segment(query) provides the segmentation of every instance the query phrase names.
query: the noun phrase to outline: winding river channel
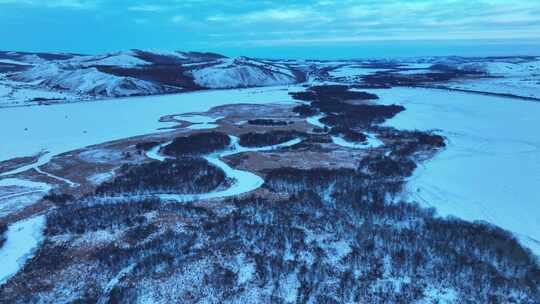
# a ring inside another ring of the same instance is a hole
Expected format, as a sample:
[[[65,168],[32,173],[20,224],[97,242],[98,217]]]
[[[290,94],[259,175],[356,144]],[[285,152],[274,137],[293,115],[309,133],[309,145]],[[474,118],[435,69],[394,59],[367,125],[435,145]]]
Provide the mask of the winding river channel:
[[[253,148],[244,147],[239,144],[239,138],[234,136],[230,136],[231,142],[230,149],[214,153],[204,157],[208,162],[224,171],[227,177],[233,181],[231,186],[227,189],[198,194],[156,194],[161,199],[167,201],[173,201],[186,202],[198,200],[205,200],[230,197],[239,195],[253,191],[259,188],[264,184],[264,180],[259,176],[251,172],[235,169],[231,167],[222,160],[222,158],[233,155],[246,152],[255,152],[270,151],[288,147],[295,145],[301,142],[299,138],[275,145]],[[159,152],[152,149],[146,156],[159,161],[164,161],[165,157],[159,154]],[[163,148],[166,144],[158,146]]]

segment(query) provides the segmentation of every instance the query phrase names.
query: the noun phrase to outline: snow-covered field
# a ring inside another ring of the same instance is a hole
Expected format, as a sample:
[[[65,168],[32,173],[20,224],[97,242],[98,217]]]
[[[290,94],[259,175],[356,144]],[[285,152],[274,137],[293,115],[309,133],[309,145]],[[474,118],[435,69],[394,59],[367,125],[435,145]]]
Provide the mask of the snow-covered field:
[[[40,200],[51,188],[51,186],[45,183],[31,181],[13,178],[7,178],[3,179],[0,179],[0,218],[1,218],[9,214],[22,209]]]
[[[331,71],[330,70],[329,75],[332,77],[340,78],[345,77],[363,76],[371,74],[382,71],[386,71],[389,69],[367,68],[359,66],[345,66]]]
[[[24,265],[27,260],[31,258],[35,250],[41,242],[43,238],[43,230],[45,226],[45,216],[42,215],[20,221],[10,225],[6,234],[6,241],[0,250],[0,260],[1,264],[0,271],[0,285],[4,284],[9,278],[17,273]]]
[[[510,58],[498,61],[475,61],[458,64],[453,67],[463,71],[472,71],[485,73],[491,77],[487,78],[446,82],[441,84],[445,86],[456,89],[469,90],[501,94],[507,94],[525,97],[540,98],[540,60],[531,58],[526,59],[520,58]]]
[[[155,132],[159,132],[159,128],[170,126],[172,124],[159,122],[160,117],[174,113],[202,112],[219,105],[241,103],[261,103],[292,102],[286,86],[261,89],[220,90],[160,96],[138,97],[71,104],[62,104],[39,107],[5,108],[0,111],[0,127],[6,134],[10,134],[9,144],[0,146],[0,161],[17,157],[34,155],[42,151],[50,151],[51,156],[95,144]]]
[[[517,77],[509,78],[495,78],[448,82],[445,86],[455,89],[468,90],[492,93],[501,94],[508,94],[518,96],[535,98],[540,99],[540,76],[535,77],[529,77],[521,78]]]
[[[521,240],[538,254],[540,254],[540,182],[540,135],[537,131],[540,114],[540,103],[521,101],[498,97],[438,90],[401,88],[375,91],[381,98],[381,103],[401,103],[407,108],[386,124],[401,129],[440,130],[440,134],[447,137],[448,147],[418,169],[410,182],[408,191],[412,198],[435,208],[442,216],[453,215],[468,220],[481,220],[493,223],[516,234]]]

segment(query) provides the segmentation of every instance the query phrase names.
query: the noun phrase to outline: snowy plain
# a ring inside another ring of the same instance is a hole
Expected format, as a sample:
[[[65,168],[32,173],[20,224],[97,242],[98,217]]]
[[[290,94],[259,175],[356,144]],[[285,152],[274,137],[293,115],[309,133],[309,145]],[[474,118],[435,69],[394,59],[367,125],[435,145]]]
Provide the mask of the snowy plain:
[[[14,178],[5,178],[0,180],[0,219],[14,212],[22,209],[38,201],[52,188],[49,184]]]
[[[420,165],[407,186],[410,197],[429,206],[435,207],[438,213],[443,216],[452,215],[471,221],[478,220],[489,222],[515,233],[521,241],[540,256],[540,163],[540,135],[537,131],[540,114],[540,103],[484,95],[428,89],[395,88],[375,91],[382,98],[379,102],[388,104],[397,103],[405,106],[406,110],[385,123],[398,129],[439,130],[438,134],[447,137],[447,148],[439,153],[432,159]]]

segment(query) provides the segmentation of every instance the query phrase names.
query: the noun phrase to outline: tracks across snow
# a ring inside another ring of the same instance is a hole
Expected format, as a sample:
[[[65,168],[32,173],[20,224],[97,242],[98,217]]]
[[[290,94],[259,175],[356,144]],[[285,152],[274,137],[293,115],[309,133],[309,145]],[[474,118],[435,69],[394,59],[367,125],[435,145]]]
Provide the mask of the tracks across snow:
[[[5,176],[18,174],[32,169],[36,170],[37,172],[41,174],[60,181],[65,183],[71,187],[78,187],[79,184],[71,181],[71,180],[52,174],[41,169],[41,167],[51,161],[51,159],[56,155],[48,152],[40,156],[36,162],[26,165],[17,168],[6,172],[0,173],[0,177],[5,177]]]

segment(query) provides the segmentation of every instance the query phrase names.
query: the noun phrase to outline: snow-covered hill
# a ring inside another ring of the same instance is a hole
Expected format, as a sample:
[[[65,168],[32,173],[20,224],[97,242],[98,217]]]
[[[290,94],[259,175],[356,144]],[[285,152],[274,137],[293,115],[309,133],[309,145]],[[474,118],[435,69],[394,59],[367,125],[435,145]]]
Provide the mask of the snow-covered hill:
[[[302,81],[303,73],[291,67],[243,57],[239,58],[229,58],[215,53],[157,51],[153,50],[132,50],[101,55],[51,54],[34,53],[0,52],[0,106],[26,105],[84,100],[90,99],[174,93],[204,89],[252,87],[291,84]]]
[[[167,89],[158,84],[131,77],[121,77],[102,72],[94,67],[85,68],[67,69],[58,64],[52,63],[53,64],[38,65],[30,69],[13,76],[13,79],[21,82],[34,83],[38,86],[60,91],[66,91],[83,96],[89,95],[93,96],[112,97],[122,96],[158,94],[167,92]]]
[[[234,59],[230,58],[222,59],[209,66],[193,70],[192,73],[195,83],[201,86],[209,88],[232,88],[243,87],[266,86],[290,84],[298,82],[298,78],[289,67],[243,57]]]
[[[540,59],[536,57],[428,57],[399,59],[330,61],[318,60],[272,60],[243,57],[231,58],[213,53],[146,50],[132,50],[99,55],[84,55],[64,53],[44,53],[0,52],[0,107],[68,102],[101,98],[177,93],[205,89],[223,89],[283,85],[306,82],[315,83],[341,82],[375,87],[429,85],[441,86],[446,88],[500,94],[515,95],[521,97],[540,98]]]

